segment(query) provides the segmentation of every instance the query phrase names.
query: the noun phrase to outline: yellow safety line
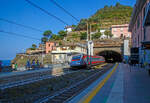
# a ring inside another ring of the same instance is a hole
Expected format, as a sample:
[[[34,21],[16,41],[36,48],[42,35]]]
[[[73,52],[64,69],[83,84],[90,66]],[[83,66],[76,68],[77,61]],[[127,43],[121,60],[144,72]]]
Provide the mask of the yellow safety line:
[[[94,65],[95,69],[99,69],[104,66],[108,64],[106,63],[102,64],[99,65],[95,66]]]
[[[88,93],[85,97],[84,95],[84,99],[83,97],[79,102],[80,103],[90,103],[90,102],[92,99],[97,93],[97,92],[101,91],[100,90],[107,81],[112,75],[117,68],[118,66],[118,64],[116,64],[116,65],[113,69],[107,76],[107,77],[104,78],[92,91],[93,92]]]

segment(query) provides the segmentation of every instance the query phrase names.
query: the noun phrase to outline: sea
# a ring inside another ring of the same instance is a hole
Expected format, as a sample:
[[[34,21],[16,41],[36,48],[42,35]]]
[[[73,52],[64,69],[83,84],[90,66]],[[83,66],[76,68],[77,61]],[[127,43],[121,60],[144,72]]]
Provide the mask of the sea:
[[[5,66],[3,67],[7,66],[11,66],[11,60],[1,60],[0,61],[2,61],[2,66]]]

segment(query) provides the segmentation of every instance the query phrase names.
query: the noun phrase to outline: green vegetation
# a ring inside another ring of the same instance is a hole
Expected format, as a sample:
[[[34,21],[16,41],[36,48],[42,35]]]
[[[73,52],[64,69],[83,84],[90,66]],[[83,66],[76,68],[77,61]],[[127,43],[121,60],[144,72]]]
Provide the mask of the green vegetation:
[[[24,67],[29,59],[30,62],[32,62],[33,60],[37,61],[38,60],[41,64],[42,62],[42,57],[38,55],[31,56],[23,55],[16,55],[15,59],[12,60],[12,63],[17,63],[18,65],[18,67]],[[51,64],[52,63],[51,59],[51,55],[50,54],[46,54],[44,58],[43,59],[43,63],[46,64]]]
[[[43,35],[43,36],[48,38],[49,39],[50,39],[52,35],[52,31],[50,30],[48,30],[44,32]]]
[[[71,38],[72,38],[73,41],[77,41],[77,40],[79,36],[77,33],[73,33]]]
[[[112,37],[114,35],[110,33],[112,32],[110,30],[106,30],[104,33],[107,37],[108,39],[108,37]]]
[[[43,44],[44,43],[47,41],[52,40],[63,40],[67,38],[67,41],[71,41],[72,38],[74,42],[75,41],[78,41],[79,39],[82,40],[86,40],[87,36],[87,33],[84,31],[87,30],[87,22],[89,25],[89,30],[91,29],[91,31],[98,31],[103,28],[110,28],[112,24],[113,25],[117,25],[122,24],[129,23],[130,19],[133,9],[133,8],[129,6],[121,5],[120,3],[116,3],[116,5],[114,6],[107,6],[107,5],[100,9],[93,15],[87,19],[81,19],[78,25],[72,25],[73,29],[74,27],[73,32],[74,32],[71,36],[68,38],[67,32],[62,30],[59,31],[58,34],[53,34],[52,31],[48,30],[43,33],[43,36],[45,36],[41,39]],[[92,39],[96,39],[100,38],[102,34],[100,33],[95,33],[97,34],[93,34]],[[113,36],[110,31],[106,31],[105,34],[107,37],[111,37]],[[75,32],[79,31],[82,33],[77,33]],[[90,27],[91,25],[91,28]]]
[[[48,38],[46,37],[42,37],[41,40],[41,41],[44,45],[48,40]]]
[[[61,39],[65,39],[63,38],[67,36],[67,32],[62,30],[58,32],[58,36],[59,35]]]
[[[51,30],[48,30],[44,32],[43,35],[44,37],[41,38],[41,41],[44,45],[52,36],[53,35]]]
[[[99,32],[96,33],[92,35],[92,39],[98,39],[103,35]]]
[[[65,36],[66,37],[67,36],[67,32],[62,30],[59,31],[58,34],[53,34],[51,30],[48,30],[43,33],[43,38],[42,36],[41,41],[44,45],[47,41],[54,40],[63,40]]]
[[[37,46],[36,44],[32,44],[32,47],[29,49],[33,50],[36,50]]]
[[[87,21],[91,23],[91,24],[95,26],[96,29],[98,29],[98,27],[101,28],[108,28],[112,25],[118,24],[122,24],[129,23],[133,8],[129,6],[121,5],[120,3],[116,3],[116,5],[114,6],[104,6],[104,8],[98,10],[94,15],[87,19],[81,19],[81,20],[77,26],[75,30],[78,31],[82,30],[86,30],[87,26]]]
[[[81,37],[80,35],[80,40],[86,40],[87,38],[87,33],[86,32],[82,32],[80,33]]]

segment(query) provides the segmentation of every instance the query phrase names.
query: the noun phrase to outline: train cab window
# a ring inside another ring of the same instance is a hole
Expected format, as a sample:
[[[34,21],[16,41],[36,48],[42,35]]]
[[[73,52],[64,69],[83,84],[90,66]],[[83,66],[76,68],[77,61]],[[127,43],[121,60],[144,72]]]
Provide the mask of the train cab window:
[[[76,56],[72,57],[72,61],[79,60],[81,59],[81,55]]]

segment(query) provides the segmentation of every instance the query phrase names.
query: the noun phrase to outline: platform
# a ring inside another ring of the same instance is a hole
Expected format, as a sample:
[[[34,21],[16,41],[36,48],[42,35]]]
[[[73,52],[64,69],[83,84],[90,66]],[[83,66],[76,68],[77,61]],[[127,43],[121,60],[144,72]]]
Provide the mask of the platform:
[[[147,70],[139,67],[138,66],[132,67],[127,64],[125,64],[119,63],[121,64],[116,65],[106,73],[93,83],[87,88],[78,95],[73,98],[68,102],[70,103],[150,103],[150,77]]]

